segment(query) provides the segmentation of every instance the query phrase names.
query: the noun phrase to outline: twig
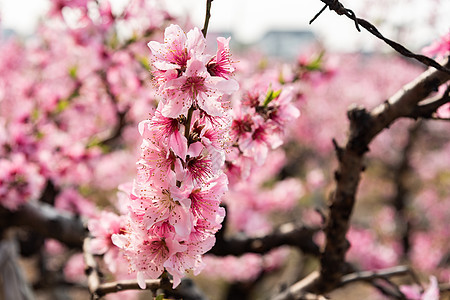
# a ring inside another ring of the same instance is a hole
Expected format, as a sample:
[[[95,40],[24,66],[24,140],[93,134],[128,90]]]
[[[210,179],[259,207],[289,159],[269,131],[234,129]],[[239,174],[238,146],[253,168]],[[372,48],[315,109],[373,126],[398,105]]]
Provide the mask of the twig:
[[[88,289],[91,295],[91,300],[98,299],[102,296],[98,294],[98,289],[100,285],[100,277],[102,276],[100,272],[96,261],[93,255],[90,250],[89,244],[91,239],[90,237],[86,237],[83,242],[83,254],[85,265],[85,271],[88,281]]]
[[[319,278],[320,274],[317,270],[300,281],[289,287],[271,299],[274,300],[293,300],[310,299],[321,300],[328,299],[323,296],[310,293],[306,292],[307,287],[310,286]]]
[[[441,118],[433,116],[437,109],[443,105],[450,102],[450,84],[442,95],[438,95],[429,98],[418,104],[412,113],[411,112],[411,117],[415,119],[419,118],[432,119],[442,120],[446,120],[448,118]]]
[[[383,278],[389,278],[397,276],[402,276],[411,274],[409,266],[397,266],[395,267],[373,271],[365,271],[357,272],[349,274],[343,276],[339,285],[340,287],[357,281],[368,281],[370,282],[376,279]]]
[[[105,283],[97,286],[95,292],[98,297],[101,297],[111,293],[114,293],[126,290],[140,290],[139,285],[136,280],[123,280],[119,281]],[[161,279],[156,279],[152,280],[146,280],[146,289],[157,292],[155,291],[163,286],[161,284]]]
[[[270,234],[261,237],[249,238],[245,238],[217,239],[216,243],[212,249],[207,253],[219,256],[232,255],[241,255],[245,253],[256,253],[263,254],[283,245],[287,245],[297,247],[305,253],[317,256],[320,254],[319,248],[313,240],[313,235],[320,229],[314,228],[310,228],[296,225],[292,223],[288,223],[275,230]]]
[[[379,278],[371,282],[371,285],[381,292],[383,294],[393,299],[406,300],[406,296],[402,293],[399,287],[395,284],[388,278]]]
[[[450,283],[442,283],[444,284],[439,284],[439,290],[441,293],[445,293],[450,292]]]
[[[314,17],[310,22],[310,24],[328,7],[339,15],[344,15],[353,20],[358,31],[360,31],[359,26],[361,26],[374,36],[383,41],[396,51],[404,56],[412,58],[428,66],[433,67],[443,72],[450,74],[450,69],[441,65],[434,60],[426,56],[420,54],[416,54],[406,48],[402,45],[383,36],[374,25],[369,22],[365,19],[357,18],[355,14],[352,10],[346,8],[337,0],[319,0],[326,4]]]
[[[155,295],[158,289],[164,290],[164,295],[168,297],[173,297],[177,299],[192,300],[206,300],[206,298],[200,290],[196,286],[191,279],[187,278],[182,279],[181,283],[176,289],[172,289],[173,282],[166,277],[161,279],[146,280],[146,290],[151,290]],[[110,282],[101,284],[96,288],[95,293],[97,297],[102,297],[108,294],[128,290],[141,290],[136,280],[122,280],[120,281]]]
[[[210,12],[211,8],[211,4],[213,0],[206,0],[206,9],[204,25],[202,31],[203,36],[206,38],[206,36],[208,28],[211,15]]]
[[[107,94],[116,111],[117,121],[116,125],[114,129],[111,133],[109,137],[99,142],[97,144],[109,147],[113,147],[121,137],[124,129],[127,124],[126,119],[126,115],[131,108],[127,107],[122,111],[120,111],[118,105],[119,101],[116,96],[111,89],[111,87],[107,79],[106,72],[104,71],[99,71],[98,74],[101,79]]]

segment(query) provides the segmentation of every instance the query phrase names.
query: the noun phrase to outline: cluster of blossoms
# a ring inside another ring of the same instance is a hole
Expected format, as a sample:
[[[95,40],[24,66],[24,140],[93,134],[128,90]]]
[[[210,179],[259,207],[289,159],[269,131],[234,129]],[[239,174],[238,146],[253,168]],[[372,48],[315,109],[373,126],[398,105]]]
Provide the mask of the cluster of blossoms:
[[[124,251],[129,260],[131,270],[137,272],[137,277],[140,287],[145,288],[145,279],[159,277],[165,269],[174,277],[174,287],[178,285],[187,270],[191,270],[197,275],[203,267],[201,256],[215,244],[214,235],[220,227],[225,215],[225,209],[219,206],[223,195],[227,191],[228,181],[222,170],[225,160],[225,147],[227,142],[228,108],[224,96],[238,90],[238,83],[230,77],[234,69],[231,64],[228,44],[230,39],[218,38],[218,50],[215,56],[204,55],[206,41],[200,30],[196,28],[185,34],[179,26],[171,25],[165,31],[164,43],[152,41],[148,45],[153,55],[154,77],[161,100],[156,110],[148,120],[142,121],[139,125],[139,131],[142,137],[141,154],[137,164],[137,175],[129,191],[127,227],[122,231],[111,236],[113,243]]]
[[[298,93],[298,87],[291,82],[287,83],[281,80],[287,70],[283,69],[281,76],[278,66],[256,74],[246,74],[239,79],[241,87],[239,92],[234,94],[232,100],[232,121],[230,130],[231,146],[226,156],[225,169],[230,182],[230,187],[223,200],[227,207],[227,229],[235,233],[250,236],[262,236],[272,230],[271,214],[281,211],[285,212],[293,208],[304,192],[302,182],[295,177],[273,182],[286,163],[285,153],[279,147],[284,144],[290,123],[301,115],[295,104]],[[207,266],[204,271],[206,276],[215,278],[219,277],[229,281],[248,281],[253,280],[261,273],[281,266],[289,251],[285,248],[275,250],[267,255],[251,254],[246,254],[238,258],[229,256],[224,258],[211,255],[207,255],[205,259]],[[284,78],[294,79],[294,75],[290,74]]]
[[[263,187],[264,183],[269,181],[276,177],[286,162],[285,154],[281,151],[276,151],[284,142],[288,125],[300,115],[298,108],[294,105],[297,98],[297,88],[291,84],[285,84],[280,80],[279,72],[270,70],[260,74],[254,75],[241,80],[242,84],[240,92],[232,98],[232,122],[230,132],[232,148],[227,152],[225,169],[231,185],[230,190],[225,199],[225,203],[229,209],[229,219],[232,229],[251,235],[259,235],[269,232],[272,227],[268,217],[269,213],[275,210],[286,210],[292,208],[302,194],[303,187],[299,180],[291,179],[280,181],[270,187]]]
[[[229,172],[245,179],[248,175],[253,165],[262,166],[265,162],[269,151],[277,148],[283,144],[283,138],[287,124],[297,118],[300,114],[299,110],[293,105],[292,101],[295,95],[293,87],[281,87],[282,84],[265,79],[260,82],[256,82],[244,92],[239,100],[233,103],[233,120],[230,133],[234,148],[227,156],[227,167]]]
[[[37,200],[40,195],[41,190],[45,182],[44,177],[40,174],[37,166],[29,163],[28,164],[23,154],[16,154],[11,157],[11,160],[5,159],[0,159],[0,204],[10,210],[15,210],[22,204],[30,200]]]
[[[161,25],[170,16],[155,9],[150,9],[149,1],[134,1],[120,13],[112,13],[109,1],[82,0],[78,1],[52,0],[47,21],[40,24],[35,35],[28,39],[2,36],[0,46],[1,57],[0,62],[0,162],[1,167],[0,182],[0,205],[10,209],[16,209],[31,199],[50,198],[44,190],[48,187],[55,191],[54,199],[42,199],[50,203],[61,204],[59,209],[75,212],[88,217],[92,215],[94,204],[87,201],[71,201],[83,197],[82,189],[89,194],[93,191],[108,192],[129,178],[134,171],[128,162],[136,157],[126,147],[135,149],[138,134],[125,134],[147,115],[143,112],[154,106],[153,99],[153,87],[139,84],[149,75],[146,69],[136,58],[146,55],[148,49],[144,46],[140,48],[134,40],[158,32]],[[120,46],[116,24],[121,22],[121,29],[129,29],[133,33],[120,35],[125,46]],[[138,31],[133,24],[143,17],[152,19],[152,23],[140,23]],[[73,18],[65,18],[67,12]]]

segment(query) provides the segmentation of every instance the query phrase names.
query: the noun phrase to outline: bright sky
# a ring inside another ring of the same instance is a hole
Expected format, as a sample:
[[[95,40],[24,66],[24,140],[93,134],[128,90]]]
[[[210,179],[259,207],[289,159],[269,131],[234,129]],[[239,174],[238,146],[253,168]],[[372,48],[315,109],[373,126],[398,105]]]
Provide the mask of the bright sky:
[[[212,16],[210,22],[210,30],[232,31],[236,38],[246,42],[252,42],[257,40],[269,29],[301,30],[308,29],[314,31],[322,40],[326,46],[331,47],[335,50],[346,50],[360,48],[367,50],[374,47],[381,48],[385,47],[367,32],[357,32],[352,22],[348,19],[332,12],[327,9],[312,25],[308,25],[309,20],[322,8],[322,2],[318,0],[216,0],[212,2]],[[430,7],[425,3],[432,3],[433,1],[414,0],[405,5],[405,0],[386,1],[399,4],[387,12],[381,7],[378,15],[387,18],[388,25],[380,29],[386,36],[396,39],[389,34],[414,30],[413,34],[407,35],[408,46],[418,47],[443,34],[450,29],[450,1],[442,0],[438,10],[434,9],[434,23],[433,27],[421,25],[398,29],[406,22],[413,23],[431,14]],[[48,0],[0,0],[0,9],[2,21],[4,28],[12,28],[23,34],[31,34],[38,19],[48,7]],[[169,9],[174,13],[180,15],[190,15],[193,23],[200,28],[203,24],[205,9],[205,0],[165,0]],[[354,0],[342,0],[345,5],[352,8],[359,15],[365,13],[366,8],[361,3],[368,1]],[[112,3],[122,2],[127,0],[113,0]]]

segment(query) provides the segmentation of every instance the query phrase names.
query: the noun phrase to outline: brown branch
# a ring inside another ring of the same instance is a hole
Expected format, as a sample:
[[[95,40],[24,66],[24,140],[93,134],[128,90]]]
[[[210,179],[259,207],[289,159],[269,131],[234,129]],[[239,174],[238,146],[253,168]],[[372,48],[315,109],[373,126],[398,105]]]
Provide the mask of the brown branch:
[[[351,273],[343,276],[339,285],[341,287],[350,283],[358,281],[366,281],[371,282],[376,279],[385,278],[389,278],[397,276],[402,276],[411,274],[411,269],[407,266],[398,266],[394,267],[380,270],[370,271],[363,271]]]
[[[213,0],[206,0],[206,9],[204,25],[202,31],[203,36],[206,38],[206,36],[210,19],[211,15],[210,12],[211,8],[211,4]]]
[[[429,98],[418,104],[412,113],[411,112],[411,117],[415,119],[419,118],[432,119],[446,119],[444,118],[437,118],[432,115],[443,105],[450,102],[450,84],[442,95],[438,95]]]
[[[120,281],[111,282],[107,283],[104,283],[98,286],[95,291],[96,295],[101,296],[126,290],[141,290],[136,280],[122,280]],[[161,279],[155,279],[153,280],[146,280],[146,289],[156,292],[161,286],[162,288]]]
[[[101,279],[103,275],[100,271],[94,256],[90,251],[89,245],[91,238],[85,237],[83,244],[83,253],[85,264],[86,264],[85,271],[88,281],[88,289],[91,295],[91,300],[96,300],[108,294],[128,290],[141,290],[137,281],[135,280],[124,280],[105,283],[101,283]],[[146,290],[151,290],[155,296],[158,289],[163,289],[165,296],[173,296],[178,299],[181,298],[187,300],[201,300],[205,299],[202,293],[197,288],[190,279],[183,279],[180,285],[176,289],[172,289],[173,282],[166,276],[162,276],[160,279],[146,280]]]
[[[400,276],[410,275],[416,281],[415,275],[408,266],[397,266],[395,267],[373,271],[365,271],[353,272],[343,276],[336,288],[359,281],[366,281],[386,295],[396,298],[401,298],[402,294],[398,292],[398,287],[390,281],[390,278]],[[318,295],[313,294],[306,292],[307,288],[315,283],[319,279],[320,273],[316,271],[311,274],[282,292],[272,299],[276,300],[307,299],[320,299]],[[377,281],[381,279],[387,283],[392,287],[387,289],[386,285],[381,284]]]
[[[383,130],[391,125],[396,119],[403,117],[411,117],[420,101],[427,98],[431,93],[437,90],[439,86],[450,80],[450,75],[433,69],[428,69],[413,81],[407,84],[387,101],[371,111],[372,126],[364,138],[366,145],[378,134]],[[450,66],[448,59],[445,64],[446,68]]]
[[[319,278],[320,274],[317,270],[300,281],[296,283],[284,290],[276,296],[271,299],[274,300],[305,300],[314,299],[321,300],[328,299],[323,296],[310,293],[306,292],[307,288],[313,284]]]
[[[146,290],[150,290],[156,295],[157,290],[160,289],[164,290],[164,295],[168,297],[173,297],[177,299],[192,300],[206,300],[206,298],[197,287],[196,287],[191,279],[183,279],[180,284],[176,289],[172,289],[173,282],[166,277],[161,279],[146,280]],[[122,280],[118,281],[100,284],[96,290],[95,293],[98,297],[102,297],[108,294],[128,290],[141,290],[136,280]]]
[[[247,238],[238,238],[224,239],[218,238],[215,245],[208,253],[218,256],[234,255],[237,256],[247,253],[255,253],[264,254],[280,246],[287,245],[297,247],[305,253],[317,256],[320,254],[319,247],[313,242],[313,235],[319,230],[316,228],[310,228],[296,225],[292,223],[288,223],[275,230],[270,234],[261,237]]]
[[[392,277],[404,276],[409,275],[413,280],[413,281],[417,282],[417,277],[415,273],[407,266],[396,266],[389,268],[380,270],[370,271],[363,271],[351,273],[343,276],[340,283],[339,287],[352,283],[359,281],[367,282],[382,293],[387,296],[397,299],[406,299],[404,294],[400,290],[397,284],[393,283],[391,280]],[[389,285],[379,283],[380,279],[383,282]]]
[[[81,249],[84,237],[85,237],[87,232],[82,222],[79,218],[64,212],[57,211],[54,207],[44,203],[39,203],[29,202],[20,207],[17,211],[12,212],[0,207],[0,228],[6,228],[15,226],[25,228],[38,233],[46,237],[52,238],[56,239],[70,247]]]
[[[119,101],[116,96],[111,89],[111,87],[107,79],[106,72],[104,71],[99,71],[98,74],[101,79],[104,86],[106,92],[115,108],[117,120],[116,125],[113,130],[108,137],[98,142],[98,145],[105,146],[111,148],[115,147],[122,134],[124,129],[127,124],[126,118],[126,114],[127,114],[130,108],[126,107],[123,111],[120,111],[118,105]]]
[[[338,157],[339,161],[339,166],[336,172],[336,189],[330,198],[331,202],[327,225],[325,229],[326,237],[326,246],[321,261],[321,276],[317,286],[318,291],[325,292],[333,289],[340,280],[343,270],[345,254],[349,246],[348,242],[345,238],[354,204],[356,192],[360,179],[360,175],[363,168],[363,157],[371,141],[383,130],[388,127],[396,120],[410,115],[418,103],[441,85],[450,79],[450,75],[433,69],[429,69],[414,80],[405,86],[387,101],[368,112],[363,108],[356,108],[350,109],[348,116],[350,120],[350,134],[346,145]]]
[[[410,164],[412,149],[423,123],[419,121],[409,128],[407,141],[401,152],[402,156],[394,170],[395,194],[392,200],[392,205],[394,206],[396,215],[395,220],[398,234],[402,242],[403,249],[403,255],[407,257],[410,247],[410,242],[411,222],[407,216],[406,207],[408,204],[408,200],[410,187],[408,185],[409,180],[412,173],[412,168]]]
[[[346,145],[342,147],[335,143],[339,165],[335,173],[336,187],[330,198],[329,212],[325,229],[326,243],[322,254],[320,276],[302,287],[302,291],[306,291],[321,294],[328,292],[334,289],[340,284],[342,276],[346,273],[345,257],[349,244],[345,237],[349,227],[349,223],[361,174],[364,168],[363,160],[364,154],[368,151],[370,142],[383,130],[388,127],[396,120],[402,117],[408,117],[414,110],[418,103],[427,97],[441,85],[450,79],[450,75],[433,69],[429,69],[404,87],[389,99],[369,112],[359,107],[352,107],[347,114],[350,121],[350,131]],[[446,67],[450,64],[447,60]]]
[[[370,33],[379,39],[383,41],[396,51],[402,55],[408,57],[412,58],[430,67],[433,67],[445,73],[450,74],[450,69],[447,67],[441,65],[434,60],[426,56],[414,53],[402,45],[383,36],[374,25],[369,22],[365,19],[357,18],[355,14],[352,10],[346,8],[337,0],[319,0],[326,4],[314,17],[310,22],[310,24],[324,11],[327,6],[329,9],[335,11],[339,15],[344,15],[353,20],[358,31],[360,31],[359,26],[363,27]]]

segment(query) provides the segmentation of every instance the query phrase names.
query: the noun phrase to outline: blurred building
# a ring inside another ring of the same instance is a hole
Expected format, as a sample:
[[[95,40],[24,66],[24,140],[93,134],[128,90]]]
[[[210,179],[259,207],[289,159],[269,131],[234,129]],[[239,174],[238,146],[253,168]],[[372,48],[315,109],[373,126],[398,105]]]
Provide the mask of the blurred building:
[[[313,32],[304,30],[302,31],[290,31],[272,30],[274,31],[269,31],[258,41],[257,45],[265,55],[278,58],[285,59],[293,59],[298,56],[299,53],[306,48],[317,42],[317,40]]]

